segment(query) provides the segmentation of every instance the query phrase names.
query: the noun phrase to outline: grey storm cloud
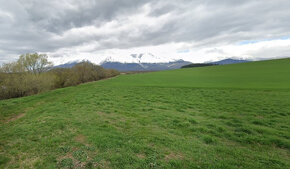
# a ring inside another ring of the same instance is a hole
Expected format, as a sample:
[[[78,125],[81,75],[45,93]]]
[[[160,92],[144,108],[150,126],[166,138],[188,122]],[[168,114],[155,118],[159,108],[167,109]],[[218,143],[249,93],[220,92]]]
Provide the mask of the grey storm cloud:
[[[134,0],[48,0],[0,0],[0,63],[8,61],[11,56],[17,55],[28,52],[53,52],[63,48],[78,46],[91,42],[95,44],[94,50],[103,49],[123,48],[128,48],[152,45],[158,45],[173,42],[188,42],[192,43],[197,47],[215,44],[219,43],[224,44],[234,43],[245,40],[272,38],[278,38],[289,36],[290,32],[290,24],[289,20],[290,16],[289,8],[290,4],[289,0],[217,0],[146,0],[142,1]]]

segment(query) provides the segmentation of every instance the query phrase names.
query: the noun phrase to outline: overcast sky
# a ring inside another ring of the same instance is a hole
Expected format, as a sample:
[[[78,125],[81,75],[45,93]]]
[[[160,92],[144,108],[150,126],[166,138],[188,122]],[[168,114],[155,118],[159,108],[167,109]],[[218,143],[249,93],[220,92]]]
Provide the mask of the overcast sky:
[[[97,63],[109,56],[120,58],[135,53],[151,53],[157,57],[182,59],[194,62],[201,62],[229,57],[253,59],[285,57],[290,56],[290,0],[285,0],[0,0],[0,64],[14,60],[21,54],[31,52],[47,53],[56,64],[76,60],[88,59]]]

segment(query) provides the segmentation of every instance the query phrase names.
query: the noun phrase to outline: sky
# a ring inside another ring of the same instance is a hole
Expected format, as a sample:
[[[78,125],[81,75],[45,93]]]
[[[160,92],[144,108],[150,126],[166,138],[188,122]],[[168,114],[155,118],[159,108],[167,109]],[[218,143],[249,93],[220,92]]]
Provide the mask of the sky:
[[[234,58],[255,60],[286,57],[290,57],[290,0],[284,0],[177,0],[47,0],[0,0],[0,64],[15,61],[20,54],[37,52],[48,54],[50,60],[57,64],[78,60],[89,60],[98,64],[108,57],[112,57],[116,60],[126,58],[132,54],[148,53],[157,56],[163,60],[181,59],[195,63],[218,60],[226,58]]]

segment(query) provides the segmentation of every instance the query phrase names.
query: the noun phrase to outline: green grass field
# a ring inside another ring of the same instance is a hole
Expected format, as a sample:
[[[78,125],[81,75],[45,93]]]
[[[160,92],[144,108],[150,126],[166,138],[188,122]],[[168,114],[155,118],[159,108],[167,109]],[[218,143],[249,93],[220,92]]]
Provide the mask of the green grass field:
[[[290,59],[246,63],[230,65],[176,70],[130,75],[123,75],[110,79],[57,90],[33,96],[0,101],[0,168],[168,168],[270,168],[290,169]]]

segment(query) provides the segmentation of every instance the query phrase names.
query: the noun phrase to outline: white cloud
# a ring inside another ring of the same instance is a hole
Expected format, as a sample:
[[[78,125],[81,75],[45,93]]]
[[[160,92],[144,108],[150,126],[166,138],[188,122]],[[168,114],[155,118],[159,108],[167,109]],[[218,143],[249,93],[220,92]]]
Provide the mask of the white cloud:
[[[40,52],[49,54],[56,64],[77,59],[88,59],[98,63],[108,56],[124,58],[133,53],[151,53],[166,60],[177,59],[182,59],[194,62],[200,62],[229,57],[235,57],[251,59],[270,58],[285,56],[290,56],[289,47],[289,39],[279,39],[290,35],[289,8],[290,0],[273,0],[256,1],[246,0],[242,1],[224,0],[219,1],[213,0],[200,1],[150,0],[143,1],[129,0],[107,0],[103,1],[93,0],[52,0],[48,1],[42,0],[0,0],[0,63],[11,61],[16,59],[18,55],[28,52]],[[271,41],[263,39],[272,39]],[[248,44],[244,42],[253,42]]]
[[[290,39],[276,39],[278,40],[263,41],[241,45],[237,44],[228,45],[211,47],[197,48],[193,47],[194,45],[187,43],[171,43],[159,45],[142,47],[123,49],[109,49],[99,50],[94,48],[97,42],[93,42],[90,44],[86,44],[78,47],[62,49],[54,53],[50,53],[51,56],[56,56],[61,55],[65,57],[50,57],[56,64],[61,64],[69,61],[82,60],[89,60],[97,64],[101,63],[103,61],[108,57],[112,57],[115,61],[126,62],[126,58],[130,58],[129,56],[132,54],[150,53],[160,58],[159,61],[169,61],[182,59],[190,62],[199,63],[211,61],[215,61],[227,58],[233,58],[253,60],[266,59],[285,57],[289,56],[290,50]]]

